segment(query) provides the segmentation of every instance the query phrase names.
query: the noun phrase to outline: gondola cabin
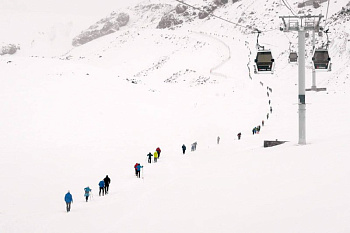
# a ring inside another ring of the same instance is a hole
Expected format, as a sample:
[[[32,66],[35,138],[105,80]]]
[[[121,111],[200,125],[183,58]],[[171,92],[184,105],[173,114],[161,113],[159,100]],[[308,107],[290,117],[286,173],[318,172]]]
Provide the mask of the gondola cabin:
[[[291,62],[297,62],[298,58],[298,56],[296,52],[290,52],[288,61]]]
[[[271,51],[265,50],[261,50],[263,51],[258,51],[257,54],[255,61],[256,65],[257,73],[266,72],[273,72],[274,59],[273,59]]]
[[[329,70],[330,68],[330,62],[331,58],[329,57],[328,50],[326,49],[316,49],[312,58],[313,63],[316,70]]]

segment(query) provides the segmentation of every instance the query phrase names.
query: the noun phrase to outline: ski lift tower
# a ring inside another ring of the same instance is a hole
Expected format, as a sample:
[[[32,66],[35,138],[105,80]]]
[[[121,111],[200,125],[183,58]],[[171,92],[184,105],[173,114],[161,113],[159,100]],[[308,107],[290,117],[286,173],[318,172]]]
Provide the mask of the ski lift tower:
[[[281,31],[287,32],[294,31],[298,31],[298,55],[299,53],[298,62],[298,100],[299,128],[299,145],[306,145],[306,132],[305,125],[306,117],[305,88],[305,33],[308,31],[314,31],[319,32],[320,28],[319,24],[323,15],[314,16],[310,15],[306,15],[304,16],[280,16],[283,22],[283,27],[281,27]]]

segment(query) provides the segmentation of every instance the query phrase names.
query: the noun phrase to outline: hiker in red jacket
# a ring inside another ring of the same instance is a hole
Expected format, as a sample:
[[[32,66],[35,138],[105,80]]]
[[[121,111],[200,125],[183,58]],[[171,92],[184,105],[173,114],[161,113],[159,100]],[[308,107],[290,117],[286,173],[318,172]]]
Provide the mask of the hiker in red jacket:
[[[158,154],[158,160],[160,157],[161,150],[158,146],[156,150]]]
[[[134,166],[135,170],[135,175],[137,176],[138,175],[137,166],[140,164],[138,163],[137,162]]]

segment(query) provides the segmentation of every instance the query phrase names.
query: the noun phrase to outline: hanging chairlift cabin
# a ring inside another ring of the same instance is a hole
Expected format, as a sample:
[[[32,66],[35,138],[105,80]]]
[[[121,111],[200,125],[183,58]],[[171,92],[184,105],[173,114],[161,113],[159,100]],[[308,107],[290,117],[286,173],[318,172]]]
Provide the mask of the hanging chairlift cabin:
[[[316,49],[312,58],[313,63],[316,70],[330,70],[330,62],[331,58],[329,56],[328,50],[326,49]]]
[[[288,60],[290,62],[297,62],[298,58],[298,56],[296,52],[290,52]]]
[[[266,72],[273,72],[274,59],[273,59],[271,51],[267,50],[262,50],[257,52],[256,59],[254,60],[256,64],[257,72],[257,73]]]

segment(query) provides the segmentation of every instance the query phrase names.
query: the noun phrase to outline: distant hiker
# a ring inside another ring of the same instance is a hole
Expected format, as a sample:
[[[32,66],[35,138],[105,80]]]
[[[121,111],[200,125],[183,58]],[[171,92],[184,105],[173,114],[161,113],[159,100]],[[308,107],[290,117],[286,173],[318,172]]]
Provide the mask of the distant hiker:
[[[267,113],[267,119],[269,119],[269,113]]]
[[[101,191],[102,193],[102,197],[104,194],[104,188],[105,184],[103,180],[101,180],[98,185],[99,185],[99,196],[101,196]]]
[[[84,189],[85,192],[84,195],[86,199],[86,202],[88,202],[88,199],[90,195],[91,190],[92,191],[89,187],[89,186],[85,188]]]
[[[137,162],[136,171],[137,172],[136,175],[139,179],[140,177],[140,170],[144,167],[142,166],[138,163]]]
[[[111,181],[109,177],[108,176],[107,174],[106,176],[103,180],[105,184],[104,188],[105,194],[107,194],[109,189],[109,185]]]
[[[218,135],[217,139],[217,143],[218,145],[220,141],[220,137]]]
[[[137,165],[138,167],[139,163],[137,163],[134,165],[135,173],[136,177],[138,174],[137,169]],[[152,155],[151,152],[150,154]]]
[[[254,136],[255,133],[256,135],[257,129],[257,127],[254,127],[252,131]]]
[[[259,134],[261,127],[259,124],[256,129],[257,129],[257,134]]]
[[[195,151],[196,149],[197,142],[194,142],[191,146],[191,151]]]
[[[151,163],[151,157],[153,156],[151,152],[150,152],[147,154],[148,158],[148,163]],[[136,168],[136,163],[135,166]]]
[[[71,207],[71,203],[73,203],[73,199],[71,193],[70,195],[70,191],[68,191],[67,194],[66,194],[64,199],[66,203],[66,208],[67,212],[69,212]]]
[[[156,150],[158,154],[158,158],[160,158],[160,156],[161,150],[158,146]]]
[[[241,138],[241,133],[240,131],[237,135],[239,141]]]
[[[272,113],[272,107],[270,105],[270,113]]]
[[[186,147],[183,143],[182,148],[183,154],[185,154],[186,148]]]
[[[269,97],[269,92],[267,92],[267,96]]]
[[[156,163],[158,158],[158,154],[156,150],[153,155],[154,157],[154,163]]]
[[[264,126],[264,120],[262,120],[262,126]]]
[[[271,100],[269,100],[269,106],[271,104]]]

